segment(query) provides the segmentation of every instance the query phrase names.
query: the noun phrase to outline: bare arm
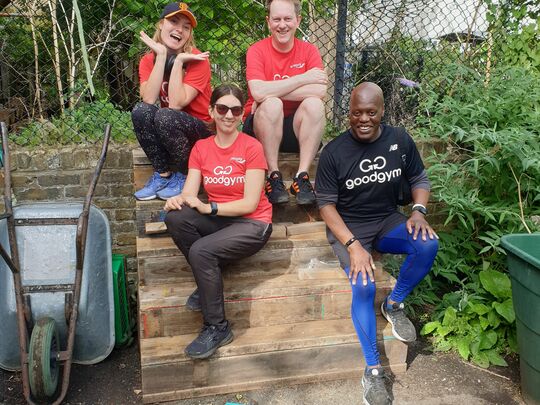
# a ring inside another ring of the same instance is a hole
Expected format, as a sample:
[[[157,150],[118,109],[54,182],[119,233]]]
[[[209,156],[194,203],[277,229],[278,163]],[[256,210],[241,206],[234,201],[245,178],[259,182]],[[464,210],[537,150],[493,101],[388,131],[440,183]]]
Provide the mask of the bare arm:
[[[154,41],[145,33],[141,30],[140,35],[141,40],[154,51],[155,55],[154,64],[152,71],[147,81],[140,84],[140,94],[143,101],[148,104],[154,104],[158,99],[160,92],[163,79],[167,55],[167,50],[165,46]]]
[[[249,80],[248,85],[251,93],[255,101],[259,103],[270,97],[284,98],[285,96],[301,87],[308,85],[322,85],[326,86],[327,82],[327,76],[324,70],[317,68],[313,68],[306,72],[286,79],[280,80],[262,81],[264,80]]]
[[[367,285],[367,276],[374,283],[373,271],[375,267],[373,260],[369,252],[364,249],[359,241],[354,241],[347,249],[350,256],[350,266],[349,277],[352,281],[352,284],[356,284],[358,273],[362,273],[362,281],[363,285]],[[320,209],[320,213],[322,218],[335,236],[343,245],[355,236],[349,229],[333,204],[327,204]]]
[[[197,96],[198,90],[187,84],[184,84],[184,74],[183,67],[186,62],[198,60],[206,60],[209,56],[208,51],[200,54],[194,54],[182,53],[178,54],[174,62],[169,81],[169,107],[173,109],[180,110],[190,104],[193,99]]]
[[[309,97],[314,97],[324,99],[327,93],[327,86],[320,84],[308,84],[310,85],[305,85],[298,88],[294,90],[281,98],[284,100],[293,101],[302,101]]]

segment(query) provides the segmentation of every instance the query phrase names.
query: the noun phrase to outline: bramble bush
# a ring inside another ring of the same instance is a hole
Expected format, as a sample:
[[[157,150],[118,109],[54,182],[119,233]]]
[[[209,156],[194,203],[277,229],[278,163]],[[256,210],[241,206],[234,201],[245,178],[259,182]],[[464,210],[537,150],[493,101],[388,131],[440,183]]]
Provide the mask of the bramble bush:
[[[510,281],[506,271],[505,253],[500,244],[500,237],[505,234],[540,230],[531,218],[540,214],[540,89],[540,77],[530,70],[518,67],[497,68],[491,71],[490,81],[486,83],[484,76],[462,65],[451,65],[422,95],[415,136],[441,139],[446,145],[446,151],[427,158],[434,199],[443,203],[446,219],[446,229],[440,233],[440,249],[431,276],[424,285],[424,291],[434,279],[445,294],[435,309],[432,322],[425,324],[421,333],[433,335],[435,348],[439,350],[457,349],[463,358],[468,359],[483,367],[506,364],[501,355],[516,351],[515,315],[513,310]]]

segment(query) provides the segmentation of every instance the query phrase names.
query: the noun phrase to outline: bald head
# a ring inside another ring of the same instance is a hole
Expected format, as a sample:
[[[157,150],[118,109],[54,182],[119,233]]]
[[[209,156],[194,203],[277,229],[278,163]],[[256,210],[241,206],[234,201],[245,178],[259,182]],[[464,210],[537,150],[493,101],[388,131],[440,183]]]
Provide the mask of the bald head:
[[[363,102],[375,103],[379,104],[384,107],[384,97],[382,89],[376,84],[371,82],[363,82],[357,86],[352,90],[351,95],[350,104],[353,105],[353,100],[356,102],[362,101]]]
[[[352,134],[358,140],[362,142],[373,142],[380,136],[381,132],[380,124],[384,113],[384,99],[382,89],[376,84],[369,82],[364,82],[354,88],[351,94],[349,118]]]

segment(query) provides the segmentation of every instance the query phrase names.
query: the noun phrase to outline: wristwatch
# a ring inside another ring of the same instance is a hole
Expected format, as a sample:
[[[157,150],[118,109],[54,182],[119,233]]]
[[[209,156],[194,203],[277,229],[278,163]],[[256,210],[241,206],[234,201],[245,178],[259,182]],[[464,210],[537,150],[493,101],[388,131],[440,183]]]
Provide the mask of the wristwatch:
[[[427,208],[422,204],[417,203],[412,206],[412,211],[417,211],[421,213],[425,216],[428,214]]]
[[[216,216],[218,212],[218,208],[217,203],[212,201],[213,202],[210,202],[211,209],[210,216]]]

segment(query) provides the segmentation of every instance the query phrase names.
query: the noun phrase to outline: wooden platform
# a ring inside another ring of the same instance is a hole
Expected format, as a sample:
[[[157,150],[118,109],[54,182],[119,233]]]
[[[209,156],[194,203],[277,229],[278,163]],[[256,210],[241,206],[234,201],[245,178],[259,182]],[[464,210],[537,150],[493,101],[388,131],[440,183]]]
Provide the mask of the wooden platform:
[[[351,288],[326,239],[325,228],[315,207],[303,208],[296,206],[292,197],[291,202],[274,210],[273,234],[266,246],[256,254],[226,267],[223,274],[226,317],[231,322],[235,338],[232,343],[221,348],[210,359],[194,361],[185,356],[183,350],[196,336],[202,324],[201,314],[187,309],[185,305],[187,298],[196,287],[188,264],[164,229],[161,201],[137,202],[138,239],[137,244],[139,282],[139,329],[144,403],[157,402],[241,391],[276,385],[293,384],[359,377],[365,366],[360,345],[350,319]],[[397,374],[406,370],[407,346],[393,337],[387,322],[378,316],[377,338],[383,364]],[[396,281],[378,265],[375,276],[377,284],[375,310]],[[137,149],[134,153],[135,180],[142,184],[151,171],[147,160]],[[279,163],[293,174],[298,158],[290,154],[283,154]]]

